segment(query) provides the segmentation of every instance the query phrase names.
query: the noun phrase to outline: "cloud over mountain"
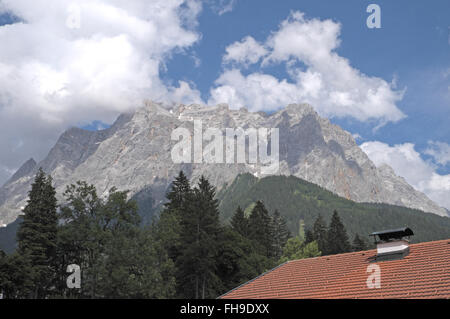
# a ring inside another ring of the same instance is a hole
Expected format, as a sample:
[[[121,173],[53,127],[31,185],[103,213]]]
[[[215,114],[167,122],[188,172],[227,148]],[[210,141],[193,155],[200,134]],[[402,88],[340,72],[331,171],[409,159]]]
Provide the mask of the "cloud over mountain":
[[[436,165],[421,158],[419,153],[414,148],[415,144],[409,143],[400,144],[392,146],[378,141],[364,142],[360,147],[378,167],[383,164],[391,166],[398,175],[402,177],[416,189],[426,194],[431,199],[445,208],[450,209],[450,200],[449,196],[450,190],[450,174],[445,175],[441,175],[436,172]]]
[[[18,18],[19,22],[0,26],[0,41],[2,45],[0,52],[0,137],[0,149],[9,151],[1,152],[0,161],[7,169],[17,168],[19,162],[31,156],[42,156],[60,132],[68,126],[99,120],[110,122],[121,112],[141,105],[144,98],[151,98],[155,100],[184,102],[189,103],[200,100],[200,94],[186,82],[181,81],[175,86],[166,85],[161,79],[160,70],[170,56],[191,46],[199,40],[200,36],[196,29],[198,16],[201,10],[201,2],[196,0],[164,0],[148,1],[144,0],[130,1],[117,0],[107,1],[37,0],[32,2],[23,0],[5,0],[0,3],[0,14],[5,13]]]
[[[320,114],[330,117],[339,117],[350,116],[362,121],[375,119],[381,124],[391,121],[395,122],[405,117],[404,113],[395,104],[402,99],[403,92],[396,90],[394,85],[380,78],[367,76],[351,66],[348,60],[338,55],[335,50],[340,46],[340,24],[331,20],[307,19],[302,12],[292,12],[290,16],[280,24],[278,29],[271,33],[264,43],[259,43],[249,36],[228,46],[223,59],[226,64],[224,71],[215,82],[216,86],[211,91],[210,104],[225,102],[235,107],[246,106],[253,110],[272,110],[293,102],[306,102],[312,104]],[[264,72],[265,67],[284,63],[290,78],[281,79]],[[250,64],[260,63],[258,71],[244,75],[243,70]]]

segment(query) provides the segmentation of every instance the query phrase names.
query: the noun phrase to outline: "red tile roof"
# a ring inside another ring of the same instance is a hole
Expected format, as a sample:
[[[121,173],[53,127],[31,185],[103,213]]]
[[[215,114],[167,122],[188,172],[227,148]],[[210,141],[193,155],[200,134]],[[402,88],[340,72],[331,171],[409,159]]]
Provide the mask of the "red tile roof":
[[[425,298],[450,298],[450,239],[410,245],[410,253],[402,259],[382,261],[373,260],[377,250],[372,250],[334,255],[290,261],[225,294],[221,298],[247,299],[284,298],[290,299],[301,298]],[[368,288],[366,281],[371,274],[366,268],[373,263],[380,267],[381,288]]]

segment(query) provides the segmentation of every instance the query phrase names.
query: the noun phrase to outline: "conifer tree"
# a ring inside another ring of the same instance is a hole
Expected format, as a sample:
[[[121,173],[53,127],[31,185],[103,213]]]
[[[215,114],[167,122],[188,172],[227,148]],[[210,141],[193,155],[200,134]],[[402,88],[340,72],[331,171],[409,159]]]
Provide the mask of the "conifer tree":
[[[191,196],[189,196],[185,210],[182,212],[180,220],[181,230],[180,236],[181,242],[181,254],[177,261],[178,276],[177,274],[178,291],[181,297],[201,299],[216,297],[218,287],[220,286],[220,280],[216,274],[216,258],[219,248],[218,243],[218,239],[221,229],[219,221],[219,217],[218,202],[215,198],[215,189],[203,175],[200,179]]]
[[[275,257],[278,258],[282,255],[283,248],[288,240],[291,236],[291,234],[287,227],[285,218],[280,214],[278,210],[275,210],[274,214],[272,218],[272,221],[274,252]]]
[[[183,171],[180,171],[178,175],[173,182],[170,190],[166,195],[168,202],[164,205],[165,207],[161,213],[159,218],[158,225],[156,228],[156,238],[167,252],[170,259],[175,263],[180,255],[180,244],[181,246],[180,237],[181,229],[180,222],[183,214],[188,210],[189,202],[192,198],[192,189],[189,181]]]
[[[239,205],[238,207],[234,215],[233,215],[230,223],[231,223],[232,228],[242,236],[247,237],[249,233],[249,227],[248,220],[245,216],[243,211]]]
[[[270,216],[267,210],[264,205],[261,201],[257,201],[255,206],[252,211],[249,218],[249,238],[255,242],[256,244],[260,246],[261,253],[267,257],[270,258],[275,256],[273,245],[274,241],[273,237],[274,233],[272,221]]]
[[[354,252],[359,251],[363,251],[368,249],[367,243],[360,237],[358,233],[356,233],[353,242],[352,247]]]
[[[312,232],[314,241],[317,241],[318,247],[319,249],[322,253],[324,255],[328,254],[329,248],[328,250],[327,243],[327,228],[324,220],[322,216],[319,214],[313,226],[313,230]]]
[[[17,250],[11,255],[7,255],[2,251],[0,249],[0,291],[5,299],[24,298],[28,298],[33,291],[35,286],[33,280],[32,282],[33,277],[29,275],[32,271],[31,258],[24,255],[20,255]]]
[[[20,225],[17,232],[18,244],[18,251],[21,256],[29,260],[23,264],[28,264],[32,266],[23,273],[28,276],[33,285],[32,291],[24,292],[28,297],[35,298],[43,298],[49,295],[50,290],[54,284],[56,269],[56,246],[58,217],[57,214],[57,202],[51,176],[47,176],[40,168],[30,189],[28,202],[23,211],[24,212],[23,221]]]
[[[351,251],[351,246],[349,242],[348,236],[344,226],[336,210],[334,210],[332,217],[327,234],[327,254],[336,254],[343,253]]]
[[[166,195],[168,201],[165,205],[166,209],[177,210],[183,209],[185,203],[192,190],[189,181],[183,171],[180,171],[178,175],[171,185],[171,189]]]
[[[308,244],[314,241],[314,237],[313,232],[309,229],[308,228],[305,232],[305,244]]]

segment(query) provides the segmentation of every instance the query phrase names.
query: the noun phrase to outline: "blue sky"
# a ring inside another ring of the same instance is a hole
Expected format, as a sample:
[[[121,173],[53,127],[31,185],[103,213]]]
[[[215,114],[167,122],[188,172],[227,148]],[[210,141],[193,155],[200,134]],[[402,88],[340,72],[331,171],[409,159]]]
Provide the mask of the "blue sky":
[[[0,184],[28,157],[42,159],[62,131],[74,125],[90,129],[98,129],[112,122],[119,113],[137,107],[142,98],[165,101],[213,103],[228,102],[232,108],[243,104],[253,110],[273,111],[290,102],[311,102],[319,113],[354,134],[358,143],[377,165],[387,163],[411,184],[446,207],[450,207],[450,136],[450,50],[449,27],[450,2],[446,0],[425,1],[299,0],[268,1],[214,0],[99,1],[37,0],[32,3],[25,0],[0,0],[0,72],[0,147],[8,151],[0,155]],[[381,6],[381,29],[369,29],[366,25],[367,7],[371,2]],[[324,97],[317,98],[304,87],[313,84],[311,74],[323,79]],[[320,59],[297,41],[301,38],[317,42],[314,48],[325,55]],[[384,89],[374,101],[369,99],[370,91]],[[248,53],[231,50],[250,46]],[[268,83],[275,88],[268,91],[261,88]],[[337,96],[341,98],[340,103],[328,102]],[[349,107],[344,106],[349,96],[353,102]],[[289,36],[297,46],[289,48]],[[350,79],[351,84],[342,84],[343,79]]]
[[[399,107],[408,117],[396,123],[390,123],[375,131],[373,123],[360,122],[351,118],[331,119],[336,123],[353,133],[358,133],[366,140],[376,139],[391,144],[410,142],[416,143],[418,149],[426,149],[428,140],[437,140],[450,143],[450,101],[448,89],[450,77],[444,78],[442,73],[450,68],[449,23],[450,1],[363,1],[359,0],[341,1],[263,1],[256,6],[254,1],[237,1],[232,12],[219,16],[208,7],[199,18],[202,37],[200,43],[184,54],[174,56],[167,65],[168,71],[164,77],[167,81],[182,80],[193,81],[202,93],[202,97],[207,100],[211,84],[220,76],[222,65],[221,61],[226,46],[249,35],[262,41],[287,17],[292,10],[300,10],[311,18],[332,19],[342,24],[341,38],[342,44],[336,51],[342,56],[350,60],[351,65],[367,75],[380,77],[388,81],[396,77],[398,88],[406,88],[403,100],[398,103]],[[366,9],[369,3],[378,3],[382,11],[382,29],[369,29],[366,25]],[[287,76],[283,66],[271,68],[265,72],[283,77]],[[197,68],[191,55],[195,55],[202,61]],[[442,172],[450,172],[450,166]]]

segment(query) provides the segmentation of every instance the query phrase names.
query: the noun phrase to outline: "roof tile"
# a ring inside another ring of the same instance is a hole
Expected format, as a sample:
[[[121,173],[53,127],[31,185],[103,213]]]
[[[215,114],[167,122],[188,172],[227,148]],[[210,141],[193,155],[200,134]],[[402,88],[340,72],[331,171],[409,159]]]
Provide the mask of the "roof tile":
[[[250,299],[254,298],[263,299],[285,298],[289,299],[300,298],[312,298],[316,299],[329,298],[450,298],[450,239],[410,245],[410,254],[402,259],[387,261],[373,261],[377,250],[372,250],[319,257],[290,261],[225,294],[220,298]],[[366,268],[373,263],[377,264],[381,271],[381,288],[368,288],[366,282],[369,275]]]

